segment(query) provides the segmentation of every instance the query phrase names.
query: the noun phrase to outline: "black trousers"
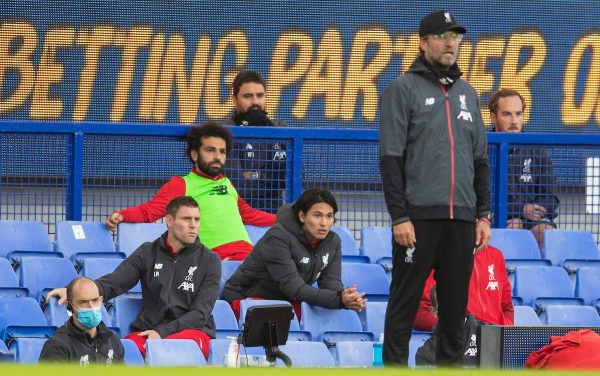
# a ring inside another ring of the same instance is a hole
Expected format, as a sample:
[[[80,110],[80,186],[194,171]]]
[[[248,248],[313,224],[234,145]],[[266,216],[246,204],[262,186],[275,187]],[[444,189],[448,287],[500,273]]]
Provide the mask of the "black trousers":
[[[438,366],[461,366],[463,357],[464,321],[468,299],[468,289],[473,263],[473,256],[475,244],[475,226],[473,222],[448,220],[433,220],[413,221],[416,237],[415,249],[408,249],[393,243],[393,266],[389,300],[386,313],[384,334],[383,361],[386,366],[407,366],[409,350],[409,343],[416,314],[423,291],[425,282],[431,270],[435,269],[434,277],[436,282],[438,305],[438,339],[436,357]]]

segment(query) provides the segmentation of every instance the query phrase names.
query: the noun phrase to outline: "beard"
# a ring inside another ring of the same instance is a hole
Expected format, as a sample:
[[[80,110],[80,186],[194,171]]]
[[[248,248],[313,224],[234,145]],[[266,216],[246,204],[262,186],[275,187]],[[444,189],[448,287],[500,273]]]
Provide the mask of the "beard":
[[[205,162],[197,159],[196,164],[197,168],[202,172],[207,175],[213,177],[215,177],[221,173],[223,169],[223,164],[220,162],[213,161],[208,163]]]

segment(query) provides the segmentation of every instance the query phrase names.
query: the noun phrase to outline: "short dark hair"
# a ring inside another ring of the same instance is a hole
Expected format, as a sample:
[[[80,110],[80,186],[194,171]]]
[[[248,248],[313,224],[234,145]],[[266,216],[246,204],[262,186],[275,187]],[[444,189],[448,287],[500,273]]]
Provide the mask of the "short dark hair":
[[[231,152],[233,143],[233,137],[229,129],[214,121],[208,121],[200,125],[191,126],[185,137],[187,144],[187,148],[186,152],[188,157],[192,163],[195,163],[191,156],[192,150],[197,150],[201,147],[203,138],[212,137],[222,138],[226,144],[226,151],[228,155]]]
[[[260,84],[266,89],[266,82],[262,76],[258,72],[251,70],[241,70],[236,76],[233,81],[232,86],[233,92],[233,96],[236,97],[241,87],[245,83],[251,82],[255,83]]]
[[[337,213],[338,209],[337,203],[335,198],[332,193],[326,190],[318,189],[309,189],[304,191],[292,206],[296,221],[300,222],[299,215],[300,211],[307,213],[314,204],[321,203],[325,203],[329,205],[333,208],[335,214]]]
[[[194,208],[199,208],[197,201],[193,197],[189,196],[179,196],[172,199],[168,204],[166,208],[166,213],[174,217],[176,216],[177,212],[181,206],[184,206]]]
[[[68,304],[66,305],[68,310],[72,312],[71,305],[72,307],[73,292],[74,288],[80,281],[85,280],[91,281],[91,282],[95,284],[95,282],[91,279],[87,277],[82,276],[78,277],[77,277],[70,281],[66,288],[67,302]]]
[[[520,98],[524,112],[526,107],[526,103],[524,99],[521,94],[517,91],[513,89],[507,88],[502,88],[497,91],[491,96],[488,104],[488,108],[491,113],[497,114],[499,102],[500,99],[506,97],[517,96]]]

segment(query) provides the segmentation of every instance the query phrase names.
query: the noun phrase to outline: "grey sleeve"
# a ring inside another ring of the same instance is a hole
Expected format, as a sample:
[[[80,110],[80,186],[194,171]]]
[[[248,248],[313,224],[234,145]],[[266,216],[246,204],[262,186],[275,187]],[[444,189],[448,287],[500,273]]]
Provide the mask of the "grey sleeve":
[[[128,291],[135,286],[140,279],[143,273],[144,263],[144,255],[146,252],[140,247],[126,259],[111,273],[101,277],[96,280],[95,281],[100,293],[104,298],[105,301],[120,295]]]

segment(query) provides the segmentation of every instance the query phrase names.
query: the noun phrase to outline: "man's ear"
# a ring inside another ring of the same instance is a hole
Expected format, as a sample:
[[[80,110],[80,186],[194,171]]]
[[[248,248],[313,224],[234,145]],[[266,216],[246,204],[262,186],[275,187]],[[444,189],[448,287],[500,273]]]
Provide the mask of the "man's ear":
[[[165,221],[167,225],[167,227],[169,227],[170,228],[173,224],[174,220],[174,217],[172,215],[168,214],[167,213],[165,217]]]
[[[305,223],[305,219],[306,215],[303,211],[299,211],[298,215],[300,222],[304,224]]]
[[[198,156],[198,151],[196,150],[191,150],[190,152],[190,156],[193,161],[196,162],[197,162]]]
[[[497,131],[496,127],[496,123],[497,117],[495,113],[491,112],[490,113],[490,119],[492,123],[492,128],[496,131]]]

